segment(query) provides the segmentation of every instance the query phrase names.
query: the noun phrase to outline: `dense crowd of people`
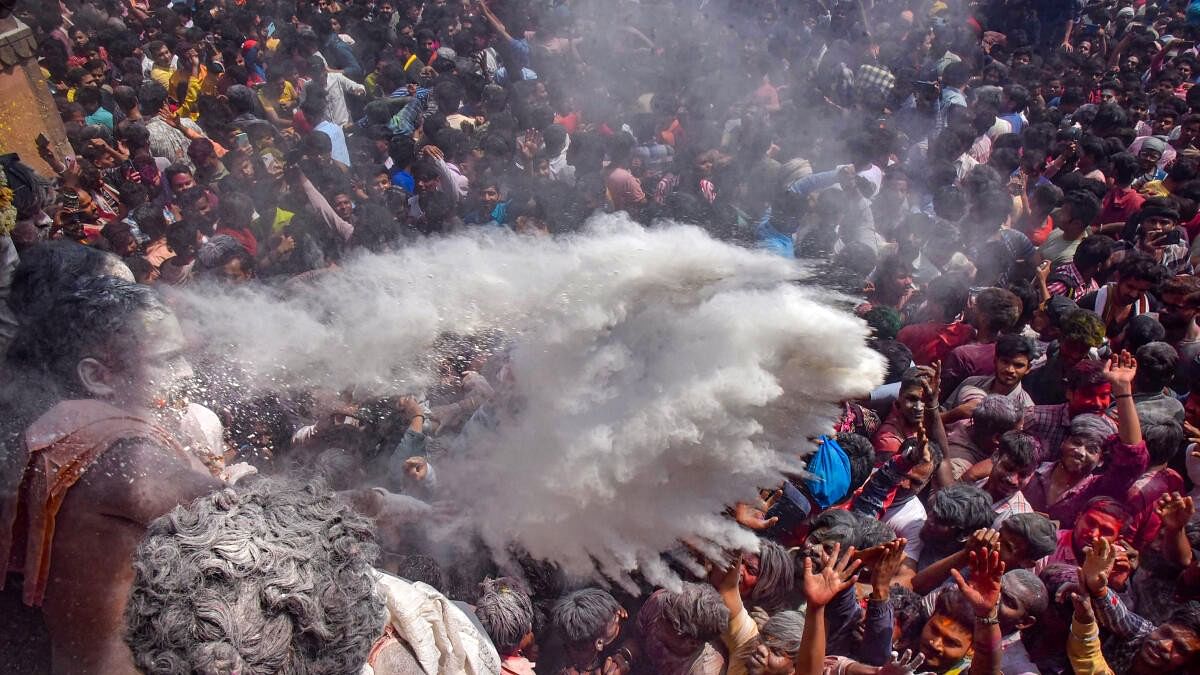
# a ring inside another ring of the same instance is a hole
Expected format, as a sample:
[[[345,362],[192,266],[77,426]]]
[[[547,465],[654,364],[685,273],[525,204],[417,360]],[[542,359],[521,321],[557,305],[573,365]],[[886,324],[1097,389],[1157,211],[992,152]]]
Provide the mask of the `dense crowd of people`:
[[[1200,673],[1200,525],[1193,502],[1200,485],[1200,4],[1179,0],[812,0],[64,0],[0,3],[29,27],[70,147],[37,137],[47,176],[12,154],[0,158],[0,396],[3,400],[0,521],[1,671],[24,673],[461,673],[855,675]],[[188,341],[173,300],[180,287],[253,285],[295,295],[355,259],[482,227],[526,237],[566,237],[603,212],[623,212],[646,227],[679,221],[767,255],[824,260],[851,278],[888,374],[880,387],[841,404],[842,414],[806,454],[809,469],[741,504],[713,504],[759,540],[751,551],[679,549],[669,559],[682,584],[629,588],[573,577],[516,549],[499,556],[448,554],[433,531],[455,497],[439,487],[439,452],[504,407],[504,334],[447,334],[428,365],[437,382],[423,397],[284,390],[249,396],[220,381],[221,358]]]

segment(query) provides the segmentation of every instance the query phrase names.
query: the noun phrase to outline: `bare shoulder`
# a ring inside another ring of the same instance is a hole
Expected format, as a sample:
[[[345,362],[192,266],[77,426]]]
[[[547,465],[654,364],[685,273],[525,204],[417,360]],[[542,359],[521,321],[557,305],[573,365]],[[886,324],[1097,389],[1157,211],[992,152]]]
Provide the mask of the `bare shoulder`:
[[[210,475],[197,471],[170,449],[146,439],[133,439],[117,443],[103,454],[81,478],[76,487],[88,493],[97,511],[147,524],[177,505],[187,503],[198,497],[220,489],[223,485]]]

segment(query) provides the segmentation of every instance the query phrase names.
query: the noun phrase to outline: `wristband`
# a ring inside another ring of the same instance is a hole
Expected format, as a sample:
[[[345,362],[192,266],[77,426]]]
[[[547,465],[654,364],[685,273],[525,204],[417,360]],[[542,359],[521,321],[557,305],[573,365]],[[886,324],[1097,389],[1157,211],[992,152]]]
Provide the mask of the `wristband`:
[[[998,625],[999,623],[998,613],[994,613],[984,617],[976,616],[976,622],[980,624],[987,625]]]
[[[1131,393],[1122,393],[1124,394],[1119,394],[1114,396],[1114,398],[1118,400],[1124,398],[1133,398],[1133,394]]]

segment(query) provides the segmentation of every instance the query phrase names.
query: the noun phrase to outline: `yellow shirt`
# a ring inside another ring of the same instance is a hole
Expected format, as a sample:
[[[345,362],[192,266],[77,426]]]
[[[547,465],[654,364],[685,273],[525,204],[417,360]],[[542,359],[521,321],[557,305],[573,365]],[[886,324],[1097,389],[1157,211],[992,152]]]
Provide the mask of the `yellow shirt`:
[[[1165,187],[1162,180],[1157,180],[1155,181],[1151,181],[1145,184],[1140,191],[1143,194],[1150,197],[1167,197],[1171,195]]]
[[[215,83],[215,78],[209,78],[207,67],[201,64],[199,77],[191,77],[182,70],[178,70],[172,74],[168,91],[171,96],[175,96],[180,83],[187,81],[187,90],[184,98],[177,112],[178,115],[193,119],[197,118],[199,113],[197,103],[201,94],[212,95],[216,94]]]
[[[1094,622],[1090,624],[1082,624],[1073,618],[1067,645],[1067,654],[1075,675],[1114,675],[1107,663],[1101,649],[1098,625]]]
[[[170,86],[171,78],[174,72],[171,68],[163,68],[156,65],[152,67],[150,74],[151,79],[170,91]]]

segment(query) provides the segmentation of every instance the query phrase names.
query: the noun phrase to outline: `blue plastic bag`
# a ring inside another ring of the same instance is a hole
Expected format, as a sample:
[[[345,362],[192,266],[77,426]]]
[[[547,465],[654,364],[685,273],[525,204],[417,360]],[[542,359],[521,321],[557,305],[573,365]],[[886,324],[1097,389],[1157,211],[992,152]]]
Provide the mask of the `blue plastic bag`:
[[[822,436],[819,440],[819,446],[807,462],[807,470],[812,476],[804,479],[807,489],[819,506],[823,509],[838,503],[846,496],[850,486],[850,463],[847,454],[833,438]]]

